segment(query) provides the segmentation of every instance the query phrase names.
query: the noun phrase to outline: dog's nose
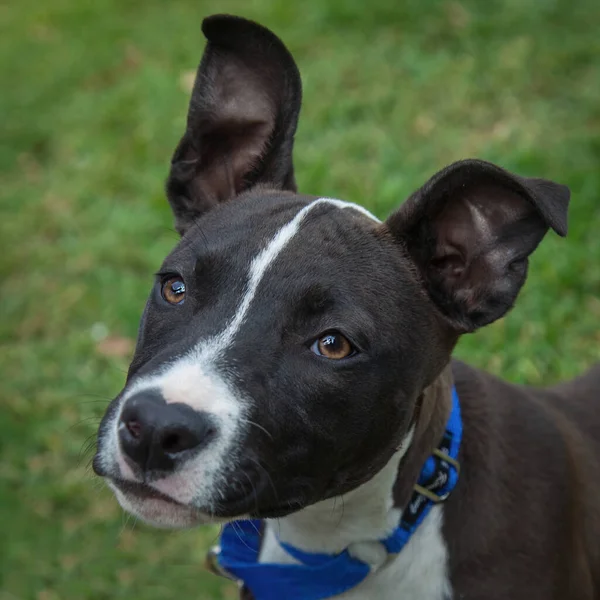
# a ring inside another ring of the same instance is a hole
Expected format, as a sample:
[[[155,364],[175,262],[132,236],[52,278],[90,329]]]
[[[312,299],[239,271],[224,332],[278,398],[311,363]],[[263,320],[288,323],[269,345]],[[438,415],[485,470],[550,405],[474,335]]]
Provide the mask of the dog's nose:
[[[122,410],[119,425],[119,440],[123,453],[144,472],[153,471],[171,471],[178,461],[184,460],[207,443],[216,434],[216,429],[209,415],[196,411],[186,404],[180,403],[166,403],[159,391],[148,390],[134,395],[127,400]]]

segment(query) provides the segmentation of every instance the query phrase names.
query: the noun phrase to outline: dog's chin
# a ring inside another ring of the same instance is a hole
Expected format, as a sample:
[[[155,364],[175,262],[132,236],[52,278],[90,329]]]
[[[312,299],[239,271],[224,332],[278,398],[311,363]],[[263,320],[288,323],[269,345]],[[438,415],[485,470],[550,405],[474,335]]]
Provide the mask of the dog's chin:
[[[289,499],[277,505],[264,504],[253,493],[235,498],[231,498],[226,502],[220,502],[214,510],[203,510],[195,506],[184,504],[144,484],[119,480],[107,480],[108,485],[114,493],[121,507],[126,511],[147,524],[157,528],[170,529],[190,528],[210,524],[221,524],[229,521],[252,518],[272,519],[286,516],[304,508],[306,504],[298,499]]]
[[[201,525],[221,522],[224,521],[194,507],[182,504],[161,495],[153,497],[146,495],[142,496],[131,491],[124,491],[109,481],[109,485],[113,491],[121,507],[126,511],[147,524],[157,528],[172,529],[189,528]]]

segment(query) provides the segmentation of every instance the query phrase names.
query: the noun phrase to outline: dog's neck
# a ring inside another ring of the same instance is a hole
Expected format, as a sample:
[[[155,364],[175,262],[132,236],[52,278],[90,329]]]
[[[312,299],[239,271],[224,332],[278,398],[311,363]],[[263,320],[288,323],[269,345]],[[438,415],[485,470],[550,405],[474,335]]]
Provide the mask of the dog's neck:
[[[373,478],[347,494],[319,502],[284,518],[268,521],[260,558],[261,562],[293,563],[294,559],[285,552],[277,540],[305,551],[332,554],[348,549],[352,555],[374,566],[382,564],[387,558],[385,551],[378,541],[388,536],[399,523],[403,507],[407,504],[424,462],[441,439],[451,408],[452,373],[448,365],[434,382],[425,389],[419,400],[414,421],[399,448],[388,462]]]

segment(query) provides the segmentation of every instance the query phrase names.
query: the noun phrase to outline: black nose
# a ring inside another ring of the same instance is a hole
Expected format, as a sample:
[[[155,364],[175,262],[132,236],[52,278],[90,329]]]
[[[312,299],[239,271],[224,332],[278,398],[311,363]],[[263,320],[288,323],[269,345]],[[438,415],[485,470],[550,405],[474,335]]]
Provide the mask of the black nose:
[[[189,457],[208,442],[216,434],[216,428],[209,415],[196,411],[187,404],[179,403],[166,403],[161,394],[154,390],[148,390],[134,395],[127,400],[122,410],[119,425],[119,439],[123,454],[144,472],[172,470],[176,464]]]

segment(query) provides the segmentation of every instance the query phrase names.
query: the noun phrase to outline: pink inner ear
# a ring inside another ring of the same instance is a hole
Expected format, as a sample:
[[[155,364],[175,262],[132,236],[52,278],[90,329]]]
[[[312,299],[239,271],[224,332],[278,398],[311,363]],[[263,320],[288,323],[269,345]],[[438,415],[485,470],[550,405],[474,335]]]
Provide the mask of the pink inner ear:
[[[273,90],[264,82],[268,71],[249,67],[243,58],[222,50],[211,59],[220,65],[208,71],[205,78],[198,77],[195,87],[206,93],[197,104],[191,103],[187,126],[195,132],[195,147],[200,151],[197,162],[197,177],[192,186],[197,194],[210,193],[213,199],[220,202],[235,196],[245,188],[245,179],[257,166],[267,150],[267,146],[275,126],[279,90]]]
[[[533,205],[518,194],[496,186],[479,186],[458,197],[447,200],[444,207],[433,220],[433,226],[437,242],[434,257],[436,261],[451,259],[452,264],[461,258],[465,269],[478,257],[493,249],[494,244],[500,243],[506,226],[519,221],[535,213]]]
[[[234,197],[245,189],[245,178],[259,163],[266,149],[268,140],[273,128],[273,123],[261,121],[251,122],[232,122],[226,123],[220,123],[219,127],[202,137],[202,155],[197,164],[198,176],[194,179],[192,186],[194,193],[205,197],[210,193],[214,201],[221,202]]]
[[[434,222],[434,231],[436,242],[432,263],[445,277],[449,277],[455,280],[461,277],[470,264],[472,257],[472,247],[477,235],[477,225],[470,205],[464,197],[448,203],[437,216]]]
[[[435,257],[432,260],[432,266],[441,272],[446,277],[457,279],[465,272],[465,262],[464,257],[451,246],[447,245],[443,248],[438,246]]]
[[[528,201],[512,191],[492,186],[486,186],[467,191],[464,195],[447,201],[444,207],[432,221],[436,243],[431,265],[445,284],[446,289],[468,310],[474,310],[483,297],[499,286],[511,259],[512,251],[504,242],[507,227],[535,213],[535,209]]]

